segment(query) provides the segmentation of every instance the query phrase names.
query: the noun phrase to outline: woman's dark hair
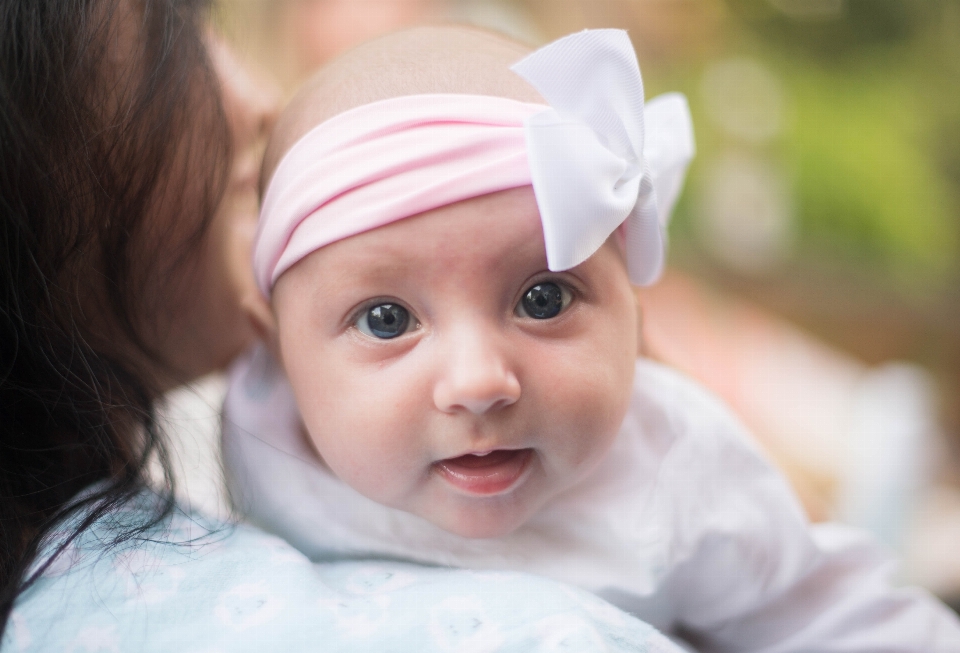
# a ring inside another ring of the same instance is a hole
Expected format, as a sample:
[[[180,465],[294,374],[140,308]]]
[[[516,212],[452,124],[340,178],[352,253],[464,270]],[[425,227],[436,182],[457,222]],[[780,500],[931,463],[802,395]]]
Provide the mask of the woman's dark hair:
[[[155,512],[143,522],[118,533],[117,542],[136,537],[165,518],[172,508],[172,481],[153,407],[158,394],[154,371],[164,361],[147,345],[161,300],[141,291],[150,279],[172,277],[173,267],[187,266],[226,185],[231,145],[217,80],[204,45],[205,0],[4,0],[0,5],[0,637],[16,598],[39,577],[50,562],[81,532],[147,487],[149,459],[159,457],[165,473]],[[53,527],[70,517],[73,531],[50,543]]]

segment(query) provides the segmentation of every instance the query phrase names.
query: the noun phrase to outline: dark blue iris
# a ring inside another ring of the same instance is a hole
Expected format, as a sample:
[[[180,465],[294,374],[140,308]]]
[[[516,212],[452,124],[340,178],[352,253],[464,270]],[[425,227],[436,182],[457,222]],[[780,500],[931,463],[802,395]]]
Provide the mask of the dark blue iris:
[[[563,308],[564,303],[562,290],[557,284],[545,282],[533,286],[527,290],[523,297],[522,302],[523,311],[529,316],[535,319],[550,319],[559,314]]]
[[[374,306],[366,313],[366,322],[371,333],[378,338],[387,339],[395,338],[405,332],[410,320],[409,312],[402,306],[388,303]]]

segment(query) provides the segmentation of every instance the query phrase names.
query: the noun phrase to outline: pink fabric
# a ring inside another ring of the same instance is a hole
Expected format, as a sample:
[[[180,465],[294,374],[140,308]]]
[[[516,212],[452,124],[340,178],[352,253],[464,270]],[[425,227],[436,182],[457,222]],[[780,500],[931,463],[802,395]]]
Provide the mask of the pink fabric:
[[[405,96],[363,105],[333,117],[311,130],[288,151],[276,170],[264,199],[254,249],[254,268],[259,288],[267,298],[280,275],[311,252],[338,240],[445,205],[489,193],[531,184],[523,120],[549,107],[492,96],[434,94]]]

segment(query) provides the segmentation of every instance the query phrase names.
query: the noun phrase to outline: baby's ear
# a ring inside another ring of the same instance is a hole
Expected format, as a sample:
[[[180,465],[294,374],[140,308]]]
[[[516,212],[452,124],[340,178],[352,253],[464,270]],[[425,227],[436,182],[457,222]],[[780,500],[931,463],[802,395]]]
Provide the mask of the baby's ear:
[[[634,286],[633,293],[636,313],[637,337],[637,354],[643,356],[649,356],[650,352],[644,334],[643,326],[644,318],[644,310],[641,297],[642,297],[640,289]]]
[[[256,334],[264,343],[277,360],[280,360],[277,322],[270,303],[258,290],[253,289],[241,298],[241,308]]]

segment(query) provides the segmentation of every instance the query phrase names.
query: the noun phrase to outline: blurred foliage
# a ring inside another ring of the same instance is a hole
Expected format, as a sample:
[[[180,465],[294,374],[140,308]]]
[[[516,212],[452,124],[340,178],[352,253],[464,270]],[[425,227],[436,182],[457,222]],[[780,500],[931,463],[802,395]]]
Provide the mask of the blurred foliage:
[[[960,2],[949,0],[728,0],[731,16],[727,49],[756,58],[777,74],[783,84],[791,114],[780,145],[787,165],[792,166],[797,235],[796,256],[806,259],[831,259],[873,269],[875,273],[913,291],[922,286],[944,288],[960,279]],[[716,136],[703,133],[704,121],[697,125],[708,152]]]
[[[929,26],[938,17],[945,2],[928,0],[728,0],[729,5],[738,17],[766,40],[776,44],[779,49],[788,48],[799,55],[825,61],[836,60],[852,54],[856,55],[866,47],[875,46],[885,47],[923,37]]]
[[[797,115],[790,141],[798,167],[797,190],[801,235],[813,244],[835,249],[855,260],[877,264],[900,279],[936,280],[949,278],[956,270],[960,212],[956,189],[930,152],[933,129],[940,126],[924,116],[924,106],[913,94],[905,94],[901,85],[891,76],[848,76],[801,69],[790,77]]]

